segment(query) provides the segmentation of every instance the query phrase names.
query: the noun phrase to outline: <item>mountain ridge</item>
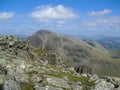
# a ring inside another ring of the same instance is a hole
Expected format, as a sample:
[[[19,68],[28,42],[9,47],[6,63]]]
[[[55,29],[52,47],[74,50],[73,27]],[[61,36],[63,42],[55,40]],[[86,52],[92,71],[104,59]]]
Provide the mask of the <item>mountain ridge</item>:
[[[119,73],[120,67],[114,62],[113,61],[110,57],[110,55],[109,51],[96,42],[90,41],[84,41],[78,38],[76,38],[68,36],[61,35],[54,33],[50,31],[42,30],[42,31],[40,30],[31,36],[27,38],[27,42],[31,45],[41,49],[57,51],[55,52],[59,53],[59,55],[73,64],[72,66],[77,66],[75,65],[83,64],[88,65],[86,66],[92,65],[92,68],[94,68],[95,72],[100,75],[115,75],[116,72],[117,73],[116,76]],[[113,69],[113,70],[112,74],[109,70],[109,68]],[[116,71],[116,69],[115,67],[118,67]],[[113,73],[114,71],[115,73]],[[100,63],[102,64],[99,64]]]

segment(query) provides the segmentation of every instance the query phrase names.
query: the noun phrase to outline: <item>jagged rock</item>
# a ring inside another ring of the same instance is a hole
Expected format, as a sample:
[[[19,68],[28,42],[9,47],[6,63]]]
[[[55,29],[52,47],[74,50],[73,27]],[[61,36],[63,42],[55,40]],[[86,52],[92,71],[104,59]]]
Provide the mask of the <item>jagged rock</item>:
[[[63,58],[56,52],[54,51],[49,51],[47,54],[45,53],[40,54],[40,59],[45,62],[52,65],[65,67],[69,67],[70,66],[69,62],[68,62]]]
[[[32,82],[34,83],[38,82],[36,83],[42,82],[42,78],[36,75],[34,75],[31,79]]]
[[[47,76],[46,80],[47,82],[48,83],[52,85],[54,85],[58,87],[67,88],[68,88],[69,90],[70,86],[66,80],[58,78],[58,77]]]
[[[21,90],[19,84],[13,80],[6,80],[3,87],[4,87],[4,90]]]
[[[95,74],[90,76],[90,81],[92,81],[96,82],[98,79],[99,81],[99,79],[98,75]]]
[[[15,80],[20,83],[30,83],[28,81],[29,77],[28,74],[19,74],[15,76]]]
[[[0,90],[3,90],[3,85],[0,84]]]
[[[114,86],[114,88],[119,88],[120,86],[120,78],[116,77],[115,77],[106,76],[102,78],[104,79],[108,82],[113,84]]]
[[[7,71],[4,66],[3,68],[0,64],[0,74],[6,75],[7,73]]]
[[[24,52],[24,50],[28,51],[29,49],[29,47],[27,43],[19,40],[19,39],[12,36],[2,36],[4,37],[0,37],[0,50],[5,52],[6,50],[8,54],[9,53],[10,53],[14,55],[20,55],[20,51],[23,50]]]
[[[103,80],[102,80],[97,84],[96,84],[94,89],[91,90],[114,90],[114,85],[111,83],[107,82]]]
[[[62,90],[64,89],[60,88],[49,86],[44,86],[46,87],[36,85],[35,87],[34,85],[34,89],[37,90]]]
[[[118,90],[120,90],[120,86],[119,85]]]
[[[86,73],[82,73],[81,76],[86,77],[88,77],[88,74]]]
[[[82,83],[81,82],[77,82],[72,85],[72,90],[83,90],[82,85]]]
[[[5,75],[1,74],[0,75],[0,85],[4,84],[5,80]]]
[[[2,58],[1,60],[0,58],[0,67],[1,65],[4,66],[6,65],[6,59]]]
[[[93,74],[93,69],[92,68],[85,65],[79,65],[75,67],[75,71],[78,73],[82,74],[86,73],[84,74]]]

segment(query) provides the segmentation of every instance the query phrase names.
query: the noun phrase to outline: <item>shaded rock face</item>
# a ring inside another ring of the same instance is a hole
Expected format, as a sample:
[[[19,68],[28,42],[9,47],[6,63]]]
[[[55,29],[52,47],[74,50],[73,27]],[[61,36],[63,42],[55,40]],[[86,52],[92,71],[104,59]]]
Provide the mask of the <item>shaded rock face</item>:
[[[0,90],[3,90],[3,85],[0,85]]]
[[[0,39],[0,88],[1,88],[0,90],[21,90],[19,84],[21,82],[25,82],[26,84],[25,79],[27,82],[28,78],[25,74],[27,71],[27,62],[30,60],[32,60],[32,56],[31,58],[32,53],[31,53],[29,45],[25,42],[24,41],[20,41],[20,40],[12,36],[1,36]],[[22,72],[22,76],[21,74]]]
[[[29,48],[28,49],[28,44],[26,42],[22,42],[18,39],[12,36],[4,36],[0,37],[0,48],[3,52],[3,50],[6,51],[6,50],[12,52],[13,54],[13,50],[15,53],[17,49],[28,50]]]
[[[31,53],[29,47],[27,43],[23,42],[16,38],[12,36],[2,36],[4,37],[0,37],[0,65],[1,63],[0,68],[1,66],[0,72],[5,75],[7,74],[8,75],[13,75],[13,76],[17,73],[23,73],[25,70],[26,64],[28,60],[32,59],[30,55]]]
[[[5,68],[4,66],[3,68],[1,64],[0,66],[0,74],[7,75],[7,70]]]
[[[2,36],[4,37],[0,37],[0,52],[1,50],[0,55],[0,60],[1,58],[0,63],[0,64],[5,65],[7,62],[4,61],[8,58],[6,57],[14,58],[12,57],[20,58],[18,57],[22,58],[21,57],[25,59],[26,57],[26,59],[30,59],[29,55],[30,57],[30,50],[29,46],[26,42],[22,41],[21,41],[18,39],[12,36]],[[3,59],[5,60],[2,60]]]
[[[75,71],[80,74],[93,74],[93,69],[92,68],[85,65],[79,65],[75,67]]]
[[[60,56],[57,52],[49,51],[46,55],[46,53],[41,54],[40,57],[41,60],[48,63],[48,64],[53,65],[61,66],[67,68],[65,67],[70,67],[71,66],[69,62],[65,59]]]

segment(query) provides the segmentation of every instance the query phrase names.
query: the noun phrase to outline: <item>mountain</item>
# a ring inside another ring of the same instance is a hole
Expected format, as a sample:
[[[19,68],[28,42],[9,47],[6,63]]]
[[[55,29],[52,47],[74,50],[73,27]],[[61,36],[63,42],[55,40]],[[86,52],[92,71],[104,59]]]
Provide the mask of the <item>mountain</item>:
[[[120,72],[119,71],[120,69],[119,64],[118,62],[114,62],[110,57],[109,51],[96,42],[92,41],[84,41],[80,39],[68,36],[60,35],[53,32],[52,32],[45,30],[40,30],[31,36],[27,38],[27,42],[31,45],[37,48],[39,48],[43,50],[54,51],[56,52],[63,58],[67,61],[71,63],[71,65],[75,67],[79,67],[80,65],[84,65],[89,67],[93,69],[93,71],[97,73],[99,75],[115,75],[119,76]],[[111,70],[113,71],[110,71]]]
[[[93,81],[89,81],[90,78],[82,76],[78,73],[75,72],[74,68],[70,67],[66,68],[64,68],[66,63],[62,59],[58,54],[54,52],[50,52],[45,50],[41,50],[34,47],[32,47],[25,42],[18,39],[13,36],[4,36],[0,37],[0,90],[46,90],[47,87],[47,90],[70,90],[74,89],[76,90],[80,88],[85,88],[89,89],[93,87],[94,85],[94,79]],[[82,85],[80,85],[76,83],[80,83]]]
[[[90,73],[88,72],[92,69],[84,65],[82,65],[78,68],[75,68],[71,66],[69,66],[68,61],[66,62],[57,52],[45,50],[33,47],[29,45],[26,41],[22,41],[17,38],[16,38],[13,36],[1,36],[0,39],[0,90],[119,90],[120,88],[120,78],[118,77],[107,76],[99,77],[94,73]],[[91,44],[91,42],[87,42],[90,44]],[[96,44],[98,43],[93,43]]]
[[[116,59],[120,59],[120,37],[105,37],[105,38],[97,40],[97,42],[106,48],[110,50],[112,56],[111,57],[116,60]]]
[[[116,49],[120,49],[120,37],[107,37],[97,40],[98,44],[99,43],[110,50]]]

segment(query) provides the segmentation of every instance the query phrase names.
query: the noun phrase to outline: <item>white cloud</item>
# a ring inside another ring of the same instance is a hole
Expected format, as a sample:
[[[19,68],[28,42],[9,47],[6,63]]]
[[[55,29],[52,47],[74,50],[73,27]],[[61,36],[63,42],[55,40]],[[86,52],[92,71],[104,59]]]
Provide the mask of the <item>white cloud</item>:
[[[59,24],[55,25],[60,28],[64,26],[60,24]]]
[[[92,21],[91,23],[92,23],[96,26],[98,26],[103,25],[103,26],[107,24],[109,24],[109,18],[99,18],[97,19]]]
[[[59,24],[64,24],[66,22],[62,20],[57,22]]]
[[[47,6],[43,6],[37,7],[35,11],[30,14],[30,16],[34,19],[38,21],[45,22],[52,21],[50,20],[64,19],[69,19],[78,17],[79,16],[75,14],[70,8],[66,7],[62,6],[64,5],[59,5],[55,6],[45,5]]]
[[[107,28],[105,27],[110,28],[112,28],[110,27],[115,28],[119,28],[120,26],[120,16],[110,16],[112,17],[108,17],[100,18],[92,20],[82,21],[81,25],[88,27],[102,27]]]
[[[0,19],[9,19],[13,17],[15,13],[11,12],[0,12]]]
[[[56,24],[56,26],[61,28],[61,26],[62,28],[65,23],[65,21],[61,20],[62,21],[57,21]]]
[[[104,11],[93,11],[88,14],[91,16],[103,16],[108,14],[112,12],[112,10],[106,9],[102,10]]]

